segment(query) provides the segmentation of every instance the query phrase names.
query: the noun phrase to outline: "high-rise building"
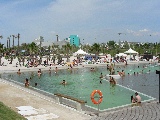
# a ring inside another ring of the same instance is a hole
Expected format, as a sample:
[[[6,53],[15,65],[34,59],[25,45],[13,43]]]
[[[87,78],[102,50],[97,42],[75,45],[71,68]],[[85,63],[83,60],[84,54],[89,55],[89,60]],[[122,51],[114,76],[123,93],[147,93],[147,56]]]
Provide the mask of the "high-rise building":
[[[80,39],[78,35],[70,35],[69,39],[70,37],[70,45],[75,45],[77,47],[81,46],[80,45]]]

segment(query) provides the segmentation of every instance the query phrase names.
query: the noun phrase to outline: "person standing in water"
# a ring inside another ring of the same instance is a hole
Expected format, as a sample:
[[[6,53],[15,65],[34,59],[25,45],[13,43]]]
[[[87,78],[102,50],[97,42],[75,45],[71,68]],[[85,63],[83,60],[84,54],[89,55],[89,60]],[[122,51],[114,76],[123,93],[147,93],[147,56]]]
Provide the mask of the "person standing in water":
[[[64,79],[61,83],[61,84],[65,86],[67,83]]]
[[[103,74],[101,72],[99,79],[100,77],[100,84],[102,84]]]
[[[29,81],[26,77],[25,82],[25,87],[29,87]]]

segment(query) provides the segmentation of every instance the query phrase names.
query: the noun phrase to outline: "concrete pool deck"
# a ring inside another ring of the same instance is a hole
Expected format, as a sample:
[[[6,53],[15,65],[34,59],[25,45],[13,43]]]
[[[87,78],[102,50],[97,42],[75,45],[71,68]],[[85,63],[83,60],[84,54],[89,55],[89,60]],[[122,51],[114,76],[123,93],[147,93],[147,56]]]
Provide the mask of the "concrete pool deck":
[[[120,110],[115,110],[111,112],[104,112],[99,114],[99,116],[95,116],[94,114],[89,115],[83,113],[78,112],[75,110],[65,106],[57,104],[50,98],[34,91],[31,92],[28,88],[22,87],[10,82],[0,79],[0,101],[15,111],[17,111],[16,107],[21,106],[31,106],[37,109],[42,108],[46,110],[51,113],[53,113],[59,116],[58,120],[85,120],[89,119],[96,120],[104,120],[102,119],[111,120],[117,120],[121,119],[128,120],[132,119],[143,120],[149,120],[153,119],[158,120],[160,119],[160,104],[157,104],[157,102],[146,103],[142,104],[142,107],[131,107],[123,108]],[[22,72],[25,71],[37,71],[38,69],[47,70],[49,69],[49,67],[39,66],[35,68],[16,67],[10,66],[1,66],[0,74],[1,73],[14,71],[12,72],[16,72],[20,68]],[[61,69],[66,69],[69,67],[61,66],[57,66],[57,67]],[[101,65],[103,66],[107,64],[95,64],[95,66],[99,66]],[[89,67],[94,65],[86,65],[83,67]],[[53,66],[52,66],[53,71],[56,66]],[[144,63],[150,63],[148,62],[141,62]],[[120,65],[124,65],[122,64],[117,64]],[[79,66],[77,67],[81,67],[83,66]]]

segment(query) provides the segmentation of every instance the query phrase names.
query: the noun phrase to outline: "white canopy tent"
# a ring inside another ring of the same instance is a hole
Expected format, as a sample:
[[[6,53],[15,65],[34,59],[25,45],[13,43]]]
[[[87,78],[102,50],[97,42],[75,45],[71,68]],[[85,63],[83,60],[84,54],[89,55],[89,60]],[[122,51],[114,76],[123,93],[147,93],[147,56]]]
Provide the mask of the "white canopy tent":
[[[123,56],[121,57],[126,57],[127,55],[128,54],[120,53],[115,55],[120,57]]]
[[[84,55],[89,54],[81,49],[78,50],[78,51],[73,54],[80,55]]]
[[[124,53],[133,54],[137,54],[139,53],[135,51],[130,48],[130,49],[124,52]]]
[[[135,51],[130,48],[130,49],[124,52],[124,53],[129,54],[130,54],[130,60],[131,58],[131,54],[137,54],[139,53]]]

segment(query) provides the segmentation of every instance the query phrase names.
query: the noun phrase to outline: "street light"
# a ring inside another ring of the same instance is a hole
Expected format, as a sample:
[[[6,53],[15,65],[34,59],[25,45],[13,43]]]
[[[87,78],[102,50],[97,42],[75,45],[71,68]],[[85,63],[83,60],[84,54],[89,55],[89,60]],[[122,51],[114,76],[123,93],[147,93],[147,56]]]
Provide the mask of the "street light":
[[[58,37],[60,36],[56,35],[57,37],[57,43],[58,41]]]

